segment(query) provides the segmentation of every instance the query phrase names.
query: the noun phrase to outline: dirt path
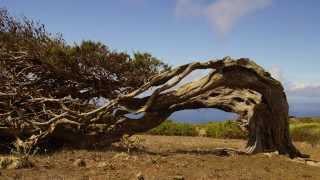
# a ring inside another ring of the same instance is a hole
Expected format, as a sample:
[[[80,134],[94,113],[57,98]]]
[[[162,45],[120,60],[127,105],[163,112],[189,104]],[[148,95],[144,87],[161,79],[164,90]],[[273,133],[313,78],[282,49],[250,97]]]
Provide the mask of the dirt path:
[[[11,170],[0,170],[0,179],[52,179],[56,180],[69,179],[77,179],[81,180],[94,179],[100,180],[109,179],[138,179],[138,176],[147,180],[152,179],[187,179],[197,180],[200,179],[269,179],[320,179],[320,168],[289,161],[286,157],[276,156],[269,157],[265,155],[256,155],[250,156],[244,155],[218,156],[212,153],[213,149],[219,147],[241,148],[245,142],[241,140],[226,140],[198,137],[180,137],[150,136],[144,135],[139,137],[144,140],[141,144],[143,148],[137,151],[131,152],[129,156],[124,150],[114,149],[92,151],[82,150],[63,150],[50,155],[44,155],[32,157],[32,161],[37,165],[33,169]],[[320,147],[313,148],[303,143],[297,143],[298,147],[306,153],[311,154],[312,158],[320,161]],[[79,162],[77,166],[75,162]]]

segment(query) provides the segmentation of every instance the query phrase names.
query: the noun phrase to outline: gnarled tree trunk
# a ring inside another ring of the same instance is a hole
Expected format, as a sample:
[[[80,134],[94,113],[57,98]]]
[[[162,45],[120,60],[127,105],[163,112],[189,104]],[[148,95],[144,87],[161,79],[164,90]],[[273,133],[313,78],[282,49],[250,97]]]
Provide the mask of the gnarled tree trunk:
[[[107,143],[117,141],[125,134],[133,134],[147,131],[157,126],[167,119],[174,112],[186,109],[209,108],[214,108],[229,112],[238,113],[240,126],[249,132],[247,148],[247,153],[256,153],[274,151],[294,157],[303,155],[293,146],[289,133],[288,114],[288,103],[281,83],[271,77],[269,73],[248,59],[241,59],[235,60],[228,57],[218,61],[198,62],[184,65],[155,76],[140,88],[129,94],[121,96],[111,101],[106,105],[88,112],[81,112],[74,106],[75,100],[68,98],[60,99],[34,98],[24,100],[24,104],[37,107],[38,111],[43,111],[52,117],[46,121],[35,119],[23,121],[24,126],[17,128],[7,124],[2,128],[1,135],[23,137],[25,142],[34,145],[46,139],[53,137],[66,141],[78,143],[80,138],[84,144]],[[198,80],[176,87],[188,74],[197,69],[211,69],[210,73]],[[59,111],[52,112],[38,107],[42,106],[59,108]],[[13,96],[7,93],[0,96],[2,101]],[[134,114],[141,115],[136,120],[127,115]],[[150,92],[152,88],[157,88],[148,96],[143,96],[146,92]]]
[[[145,112],[145,117],[148,117],[150,113],[158,113],[164,115],[163,120],[173,112],[186,109],[207,108],[214,108],[239,114],[238,120],[243,128],[249,131],[249,138],[247,148],[247,153],[254,153],[274,151],[278,151],[282,154],[288,154],[291,156],[301,156],[300,152],[293,146],[289,133],[288,114],[288,105],[285,93],[281,83],[274,79],[260,67],[253,62],[246,59],[240,59],[235,61],[228,58],[218,61],[211,61],[204,63],[194,63],[180,67],[172,71],[153,78],[146,86],[125,97],[120,98],[119,104],[136,112]],[[173,90],[167,90],[179,82],[183,78],[192,71],[197,69],[213,69],[210,74],[197,81],[192,82]],[[151,96],[143,98],[133,98],[138,94],[145,91],[150,86],[157,86],[165,84],[154,92]],[[143,126],[148,129],[158,124],[153,121],[161,122],[153,118],[152,123],[146,123],[136,124],[140,128]]]

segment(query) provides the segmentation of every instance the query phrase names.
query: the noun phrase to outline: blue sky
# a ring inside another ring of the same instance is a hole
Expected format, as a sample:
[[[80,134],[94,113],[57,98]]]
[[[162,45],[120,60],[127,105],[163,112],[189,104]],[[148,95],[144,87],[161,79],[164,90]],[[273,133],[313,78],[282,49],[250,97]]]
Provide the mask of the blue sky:
[[[50,32],[61,32],[66,40],[70,43],[91,39],[101,41],[112,48],[130,53],[134,51],[146,51],[172,65],[179,65],[193,61],[204,61],[210,59],[223,57],[228,55],[235,58],[248,57],[254,60],[272,73],[277,78],[284,83],[287,91],[292,113],[299,115],[320,115],[320,61],[319,57],[320,47],[320,0],[308,0],[304,1],[298,0],[112,0],[106,1],[68,0],[43,1],[31,0],[26,1],[10,0],[0,0],[0,6],[5,7],[14,15],[19,16],[24,15],[45,24]]]

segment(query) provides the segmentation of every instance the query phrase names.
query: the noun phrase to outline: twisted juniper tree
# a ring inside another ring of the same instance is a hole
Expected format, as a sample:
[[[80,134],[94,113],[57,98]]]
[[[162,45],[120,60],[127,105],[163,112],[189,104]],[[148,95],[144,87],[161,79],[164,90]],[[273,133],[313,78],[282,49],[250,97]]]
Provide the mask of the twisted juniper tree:
[[[140,54],[135,57],[137,61],[131,62],[126,55],[108,52],[101,44],[90,45],[89,49],[93,47],[95,51],[92,55],[86,46],[73,48],[67,47],[58,39],[53,39],[43,30],[42,25],[35,29],[33,23],[28,21],[21,24],[16,22],[1,11],[0,84],[0,143],[6,145],[14,141],[21,146],[29,146],[34,147],[54,140],[61,142],[83,146],[94,145],[105,145],[119,140],[124,135],[132,135],[136,133],[145,132],[157,126],[167,119],[174,112],[186,109],[209,108],[214,108],[229,112],[233,112],[239,115],[238,123],[248,134],[247,153],[254,153],[275,151],[295,157],[303,155],[293,146],[289,133],[288,114],[288,105],[285,93],[281,83],[274,79],[258,65],[248,59],[241,59],[235,60],[228,57],[218,60],[191,63],[172,69],[164,67],[166,71],[160,72],[156,67],[164,65],[148,56],[151,63],[146,65],[142,59],[147,57]],[[192,72],[201,69],[212,70],[207,75],[197,80],[181,85],[181,81]],[[97,108],[87,101],[94,96],[104,96],[109,99],[106,104]],[[129,79],[140,78],[141,80],[135,82]],[[130,114],[136,114],[138,118],[133,118]],[[121,63],[115,64],[117,57]],[[97,63],[92,65],[91,58]],[[151,71],[145,71],[149,67]],[[125,82],[123,87],[121,81]]]
[[[111,143],[118,140],[125,134],[133,134],[147,131],[157,126],[164,121],[174,112],[185,109],[208,108],[215,108],[239,114],[239,124],[250,133],[247,148],[247,153],[256,153],[276,150],[283,154],[288,154],[292,156],[301,156],[299,152],[293,145],[289,134],[288,113],[288,103],[282,85],[252,61],[245,59],[232,60],[228,57],[221,60],[202,63],[198,62],[181,66],[152,77],[150,81],[131,93],[119,96],[100,108],[87,111],[86,104],[81,104],[75,99],[68,97],[57,99],[45,97],[30,97],[12,92],[0,93],[0,99],[3,107],[1,136],[24,137],[25,142],[35,145],[47,138],[54,137],[66,142],[75,143],[92,144]],[[193,81],[182,86],[174,88],[183,78],[196,69],[212,69],[211,73],[197,81]],[[141,97],[140,95],[146,92],[153,87],[157,87],[150,96]],[[142,114],[139,119],[132,119],[128,114]]]

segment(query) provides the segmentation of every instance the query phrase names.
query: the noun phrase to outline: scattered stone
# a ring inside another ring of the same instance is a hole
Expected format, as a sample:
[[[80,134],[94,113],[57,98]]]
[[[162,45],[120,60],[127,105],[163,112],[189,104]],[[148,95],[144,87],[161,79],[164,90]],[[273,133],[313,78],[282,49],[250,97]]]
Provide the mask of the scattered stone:
[[[144,180],[145,179],[142,173],[140,171],[136,176],[138,180]]]
[[[97,166],[98,168],[102,168],[108,166],[108,163],[106,162],[99,162]]]
[[[290,160],[295,162],[300,163],[311,166],[320,167],[320,163],[319,161],[311,160],[313,159],[301,158],[293,158],[295,159],[290,159]]]
[[[320,162],[312,161],[306,161],[306,165],[307,164],[311,166],[320,167]]]
[[[175,176],[174,175],[173,180],[185,180],[185,178],[183,176],[179,175]]]
[[[275,152],[270,152],[264,153],[262,154],[270,158],[276,156],[280,155],[279,154],[279,152],[277,151],[273,151]]]
[[[73,164],[76,166],[81,167],[85,167],[86,166],[86,162],[82,159],[78,159],[76,160],[75,160]]]

